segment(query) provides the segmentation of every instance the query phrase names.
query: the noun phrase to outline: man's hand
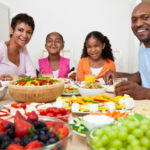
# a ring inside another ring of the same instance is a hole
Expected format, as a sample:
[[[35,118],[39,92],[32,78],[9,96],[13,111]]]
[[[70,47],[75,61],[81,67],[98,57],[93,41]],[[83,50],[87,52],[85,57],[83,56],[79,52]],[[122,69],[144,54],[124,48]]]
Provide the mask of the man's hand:
[[[113,79],[116,78],[116,72],[109,70],[111,71],[107,71],[104,76],[103,78],[104,78],[105,83],[109,85],[113,84]]]
[[[145,95],[147,91],[146,88],[141,87],[141,86],[134,82],[130,81],[123,81],[125,82],[118,83],[115,87],[115,93],[118,97],[118,95],[122,95],[123,96],[124,94],[128,94],[129,95],[135,99],[145,99]]]

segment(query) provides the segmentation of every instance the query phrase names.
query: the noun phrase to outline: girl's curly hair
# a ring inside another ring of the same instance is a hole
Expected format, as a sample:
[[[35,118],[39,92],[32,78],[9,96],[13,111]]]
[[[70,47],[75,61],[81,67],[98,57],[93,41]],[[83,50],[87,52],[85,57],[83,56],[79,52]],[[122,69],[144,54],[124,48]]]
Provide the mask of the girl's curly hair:
[[[86,44],[88,39],[92,37],[96,38],[97,39],[103,43],[105,43],[105,47],[102,52],[102,55],[103,59],[112,59],[110,60],[114,61],[114,57],[112,51],[111,45],[108,38],[101,33],[97,31],[92,31],[94,32],[91,32],[87,35],[85,40],[83,49],[82,53],[81,58],[87,57],[88,56]]]

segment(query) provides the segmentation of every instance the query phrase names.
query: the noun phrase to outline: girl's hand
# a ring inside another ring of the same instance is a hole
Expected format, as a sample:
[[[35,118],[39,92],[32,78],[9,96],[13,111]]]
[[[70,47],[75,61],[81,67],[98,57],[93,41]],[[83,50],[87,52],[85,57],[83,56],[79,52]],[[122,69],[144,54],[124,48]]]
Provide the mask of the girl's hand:
[[[4,74],[0,76],[0,80],[5,81],[9,81],[13,80],[13,77],[7,74]]]
[[[68,74],[68,78],[71,80],[76,80],[76,73],[77,72],[73,71]]]

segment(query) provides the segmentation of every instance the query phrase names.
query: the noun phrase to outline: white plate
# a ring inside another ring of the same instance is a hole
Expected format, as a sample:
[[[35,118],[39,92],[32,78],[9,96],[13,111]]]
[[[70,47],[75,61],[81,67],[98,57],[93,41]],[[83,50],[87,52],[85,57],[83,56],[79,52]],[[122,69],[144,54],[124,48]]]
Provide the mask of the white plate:
[[[80,95],[80,93],[64,93],[61,95],[65,96],[69,96],[76,95]]]
[[[75,130],[74,131],[72,127],[71,127],[74,133],[80,136],[85,137],[86,137],[86,134],[80,133]],[[73,120],[71,120],[69,124],[74,124]]]

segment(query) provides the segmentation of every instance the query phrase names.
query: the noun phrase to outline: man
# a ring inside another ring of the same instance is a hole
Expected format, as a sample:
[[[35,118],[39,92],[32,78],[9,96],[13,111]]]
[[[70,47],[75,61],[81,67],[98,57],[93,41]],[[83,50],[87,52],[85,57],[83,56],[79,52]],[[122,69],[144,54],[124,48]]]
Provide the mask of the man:
[[[133,11],[131,20],[132,22],[132,30],[135,35],[141,42],[142,43],[139,50],[139,71],[135,73],[131,74],[118,72],[109,71],[105,74],[104,79],[107,84],[113,83],[112,82],[115,77],[116,78],[123,77],[127,77],[128,79],[129,80],[124,82],[118,83],[115,87],[115,94],[118,95],[122,95],[127,94],[134,98],[135,99],[150,99],[150,2],[143,2],[138,5],[137,5]]]

